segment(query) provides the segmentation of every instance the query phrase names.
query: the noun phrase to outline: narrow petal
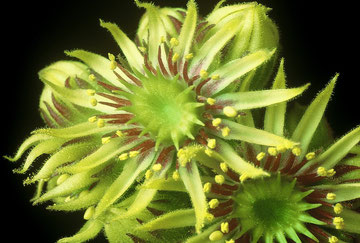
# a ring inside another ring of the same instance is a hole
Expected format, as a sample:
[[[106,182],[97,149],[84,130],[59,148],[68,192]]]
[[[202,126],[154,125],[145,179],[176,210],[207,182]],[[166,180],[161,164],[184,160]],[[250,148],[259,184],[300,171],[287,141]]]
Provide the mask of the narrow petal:
[[[91,173],[87,171],[87,172],[78,173],[74,175],[71,176],[62,183],[44,194],[38,199],[33,203],[36,204],[49,200],[53,199],[57,197],[66,196],[74,192],[75,191],[86,187],[89,186],[98,180],[98,178],[93,178]]]
[[[31,151],[27,157],[23,166],[22,169],[18,169],[14,170],[14,172],[19,173],[25,173],[29,168],[31,166],[35,159],[44,154],[49,154],[53,152],[61,146],[66,141],[65,139],[61,139],[53,138],[54,139],[49,139],[41,142],[34,147]]]
[[[360,142],[360,126],[359,126],[344,136],[320,155],[313,160],[312,160],[303,168],[305,169],[312,165],[320,163],[322,167],[325,167],[326,169],[330,169],[334,167],[339,161],[345,157],[354,146]]]
[[[262,130],[252,127],[247,126],[228,120],[223,119],[222,122],[223,125],[229,127],[230,131],[229,135],[222,138],[227,140],[239,140],[247,142],[261,145],[272,146],[278,146],[282,145],[287,148],[291,148],[298,144],[285,138],[266,131]],[[211,130],[209,131],[212,132],[217,136],[222,137],[221,131],[215,130],[217,131]]]
[[[99,234],[103,227],[103,223],[101,221],[97,220],[88,220],[80,230],[78,233],[71,237],[68,237],[60,239],[57,243],[73,243],[84,242],[89,240],[95,237]]]
[[[112,35],[122,51],[130,65],[130,66],[135,68],[139,71],[143,70],[143,60],[144,60],[141,54],[136,46],[116,24],[111,23],[100,20],[100,25],[108,30]]]
[[[104,77],[107,81],[116,86],[125,90],[127,90],[127,88],[121,84],[118,80],[118,79],[114,73],[110,68],[110,60],[99,55],[87,51],[81,50],[73,50],[75,51],[70,51],[64,52],[69,56],[74,57],[79,59],[89,66],[92,69],[97,73]]]
[[[275,105],[268,106],[266,109],[264,121],[264,130],[275,134],[283,137],[286,106],[286,102],[282,102]],[[284,59],[282,59],[276,76],[273,84],[272,89],[285,89],[286,87],[286,82],[284,68]]]
[[[254,91],[231,93],[223,94],[216,97],[216,100],[220,103],[224,103],[224,104],[233,106],[236,110],[243,110],[264,107],[282,102],[287,101],[301,94],[308,88],[309,84],[307,84],[298,88],[284,89],[268,90],[258,91]]]
[[[321,185],[313,187],[315,189],[330,191],[336,194],[336,198],[334,200],[328,201],[332,203],[347,201],[352,200],[358,198],[360,198],[360,183],[346,183],[348,184],[328,185]]]
[[[211,80],[205,84],[201,90],[202,94],[206,96],[211,96],[215,95],[225,88],[230,84],[244,75],[250,71],[255,69],[262,64],[271,57],[273,53],[266,50],[260,50],[246,56],[232,61],[222,66],[214,72],[209,75],[212,76],[217,75],[221,78],[218,80]]]
[[[313,136],[322,118],[334,88],[336,81],[338,77],[338,73],[330,82],[324,90],[320,93],[318,95],[310,105],[305,112],[302,118],[299,122],[293,134],[291,139],[295,141],[300,142],[300,146],[302,151],[301,159],[306,152]]]
[[[162,229],[170,229],[184,227],[190,226],[194,226],[196,221],[196,219],[194,209],[180,209],[163,215],[143,225],[138,229],[143,230],[145,230],[150,231]]]
[[[231,146],[227,143],[219,139],[217,139],[217,146],[216,151],[221,160],[226,162],[229,166],[230,167],[237,172],[242,175],[245,175],[250,178],[254,178],[264,176],[268,176],[269,174],[261,169],[256,167],[250,163],[243,160]]]
[[[125,151],[130,149],[145,140],[142,139],[138,139],[129,143],[125,141],[121,138],[112,138],[109,143],[107,143],[102,146],[97,150],[88,156],[73,165],[65,166],[67,167],[62,167],[58,169],[59,172],[72,173],[77,173],[89,170],[102,165],[111,159]]]
[[[24,152],[37,143],[47,139],[52,138],[48,135],[44,134],[33,134],[33,135],[26,139],[21,145],[14,156],[12,157],[8,156],[4,156],[4,158],[8,159],[8,160],[13,162],[19,160],[24,153]]]
[[[186,192],[186,190],[183,183],[180,181],[176,181],[170,178],[166,179],[159,179],[149,182],[142,186],[144,188],[161,190],[166,191],[177,191]]]
[[[144,158],[141,156],[129,159],[124,167],[123,171],[119,176],[108,189],[98,204],[95,210],[94,218],[98,217],[102,213],[118,199],[121,197],[134,182],[141,172],[143,172],[150,165],[154,158],[155,154],[153,151]]]
[[[183,24],[179,37],[178,36],[179,45],[174,48],[175,52],[178,53],[184,57],[189,53],[191,45],[192,45],[196,27],[197,25],[197,12],[196,5],[194,1],[195,0],[190,0],[187,5],[188,9],[187,10],[186,17]]]
[[[196,222],[195,226],[197,234],[198,232],[199,234],[204,223],[207,210],[207,206],[206,197],[204,193],[200,175],[196,163],[192,160],[186,167],[180,166],[179,171],[182,180],[190,196],[195,212],[196,218]]]

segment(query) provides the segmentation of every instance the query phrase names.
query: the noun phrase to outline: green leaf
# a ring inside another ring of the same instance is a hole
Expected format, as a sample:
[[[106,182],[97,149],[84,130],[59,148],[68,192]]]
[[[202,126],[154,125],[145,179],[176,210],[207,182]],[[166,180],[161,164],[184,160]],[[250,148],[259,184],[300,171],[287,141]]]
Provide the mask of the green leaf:
[[[250,163],[242,159],[238,154],[229,144],[225,142],[220,139],[217,139],[217,144],[216,153],[220,160],[224,161],[235,171],[242,175],[245,175],[250,178],[255,178],[265,176],[269,176],[269,174],[261,169],[256,167]]]
[[[71,237],[68,237],[60,239],[57,243],[75,243],[84,242],[96,237],[99,234],[103,227],[103,223],[98,220],[88,220],[80,230],[78,233]]]
[[[222,137],[221,131],[215,130],[210,130],[210,132],[226,140],[238,140],[256,144],[264,145],[269,146],[278,146],[282,145],[287,148],[291,148],[298,144],[285,138],[281,136],[276,135],[269,132],[252,127],[247,126],[239,124],[235,122],[229,120],[223,119],[221,124],[230,128],[230,132],[228,136]]]
[[[312,165],[320,163],[321,166],[327,168],[325,169],[330,169],[334,167],[340,160],[344,158],[355,145],[359,143],[360,139],[360,126],[343,136],[340,140],[336,142],[324,152],[320,155],[314,159],[310,161],[304,166],[302,170],[307,168]]]
[[[102,213],[126,192],[128,188],[132,185],[141,172],[148,168],[155,156],[155,152],[150,152],[144,159],[143,156],[139,156],[129,159],[124,167],[122,172],[109,188],[107,190],[103,197],[102,197],[95,210],[94,218],[98,217]]]
[[[336,199],[332,200],[328,202],[334,203],[346,201],[351,200],[358,198],[360,198],[360,183],[345,183],[347,184],[329,185],[321,185],[313,187],[315,189],[330,191],[336,194]]]
[[[302,118],[298,124],[291,138],[291,139],[295,141],[300,142],[300,147],[302,151],[302,155],[300,156],[300,160],[304,155],[307,151],[308,147],[315,132],[322,118],[334,88],[336,81],[338,77],[337,73],[334,78],[330,82],[324,90],[320,93],[318,95],[310,105],[305,112]]]
[[[264,121],[264,130],[275,134],[283,137],[286,108],[286,102],[282,102],[275,105],[268,106],[266,109]],[[282,59],[276,76],[273,84],[272,89],[285,89],[286,87],[286,81],[284,69],[284,59]]]
[[[182,209],[174,211],[173,211],[169,213],[162,215],[155,219],[151,221],[146,223],[138,228],[141,230],[154,231],[152,230],[167,229],[178,228],[190,226],[194,226],[196,222],[196,219],[194,209]]]
[[[206,197],[204,193],[200,175],[197,167],[196,162],[192,161],[185,166],[187,167],[180,166],[179,169],[180,176],[190,196],[195,212],[196,218],[196,222],[195,226],[197,233],[200,233],[201,229],[203,226],[205,218],[207,211],[207,206]]]
[[[273,51],[271,52],[264,50],[259,50],[246,56],[241,58],[236,59],[222,66],[209,75],[219,75],[220,80],[211,80],[205,84],[201,90],[203,95],[207,96],[211,96],[215,95],[225,88],[230,84],[250,71],[255,69],[262,64],[267,60],[273,55]]]
[[[134,43],[134,42],[129,39],[126,35],[117,25],[113,23],[105,22],[100,19],[100,25],[105,28],[110,32],[121,49],[130,65],[131,66],[135,68],[139,71],[143,70],[143,62],[144,58],[143,57]]]
[[[243,110],[264,107],[282,102],[287,101],[301,94],[308,88],[309,84],[307,84],[299,88],[283,89],[269,90],[255,91],[228,93],[217,96],[216,99],[219,104],[224,103],[233,107],[238,110]]]

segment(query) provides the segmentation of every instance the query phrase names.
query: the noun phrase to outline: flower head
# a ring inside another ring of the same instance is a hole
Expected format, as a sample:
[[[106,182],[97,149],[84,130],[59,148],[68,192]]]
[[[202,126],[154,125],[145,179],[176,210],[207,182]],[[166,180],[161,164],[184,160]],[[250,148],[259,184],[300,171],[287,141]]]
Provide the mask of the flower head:
[[[281,68],[271,90],[256,90],[265,85],[272,72],[268,71],[277,59],[278,32],[275,26],[265,13],[269,10],[256,2],[222,7],[220,2],[206,18],[199,18],[195,1],[189,0],[186,9],[156,7],[152,4],[135,1],[138,6],[147,10],[140,22],[135,41],[131,40],[116,24],[100,20],[100,25],[110,32],[121,51],[120,55],[109,54],[105,57],[81,49],[64,52],[69,56],[80,61],[60,61],[50,65],[38,73],[45,86],[40,99],[40,110],[47,127],[38,129],[22,144],[14,157],[8,159],[16,162],[28,149],[30,151],[22,167],[14,171],[25,174],[40,155],[49,154],[42,168],[25,180],[25,184],[38,183],[38,190],[33,200],[35,204],[53,201],[49,209],[67,211],[84,210],[85,225],[75,236],[59,240],[63,242],[82,242],[94,237],[103,229],[110,242],[146,241],[155,242],[160,238],[168,242],[171,237],[166,230],[178,228],[175,236],[188,237],[182,232],[198,233],[190,240],[205,236],[211,241],[237,236],[249,235],[256,240],[262,237],[283,239],[285,232],[296,242],[295,232],[305,228],[304,223],[324,224],[319,217],[309,215],[308,210],[318,208],[321,204],[308,201],[313,186],[313,180],[336,176],[334,166],[358,141],[358,129],[346,136],[327,151],[318,156],[312,152],[307,153],[310,141],[325,108],[335,81],[328,86],[309,107],[290,138],[284,138],[285,102],[301,94],[309,85],[286,89]],[[251,109],[266,107],[264,129],[255,128]],[[346,218],[340,214],[347,208],[337,204],[333,207],[341,216],[331,218],[335,229],[347,229]],[[182,200],[172,200],[179,196],[158,190],[179,190],[187,192]],[[335,190],[326,194],[326,200],[340,200]],[[306,163],[310,159],[319,163],[317,174],[313,173],[318,164]],[[304,234],[315,240],[310,228]],[[263,190],[269,184],[273,190]],[[158,235],[152,231],[163,229]],[[266,214],[272,210],[273,218]],[[212,224],[214,218],[218,223]],[[259,226],[252,223],[260,222]]]

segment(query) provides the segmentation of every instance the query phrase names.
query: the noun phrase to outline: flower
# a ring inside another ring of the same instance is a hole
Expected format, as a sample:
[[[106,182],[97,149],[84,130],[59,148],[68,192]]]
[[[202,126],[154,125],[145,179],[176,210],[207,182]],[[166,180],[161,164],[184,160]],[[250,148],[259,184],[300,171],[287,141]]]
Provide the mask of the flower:
[[[307,108],[295,128],[288,136],[299,144],[290,149],[282,146],[259,146],[246,142],[239,143],[232,146],[222,141],[207,159],[201,159],[204,171],[201,180],[204,184],[203,189],[206,193],[209,208],[206,216],[207,220],[206,230],[188,239],[187,242],[209,242],[221,240],[228,242],[256,242],[260,241],[267,242],[286,242],[290,240],[297,242],[351,242],[360,232],[360,215],[355,209],[360,197],[359,191],[359,154],[360,126],[354,129],[326,149],[322,148],[312,148],[311,143],[319,134],[317,130],[322,119],[338,76],[336,75],[322,92],[321,91]],[[287,103],[283,102],[274,106],[267,107],[264,116],[264,130],[280,135],[284,135],[287,122],[286,109]],[[268,176],[250,178],[248,170],[241,173],[234,172],[232,164],[227,162],[229,157],[237,157],[240,162],[242,157],[267,172]],[[273,84],[273,88],[285,87],[285,78],[282,61],[277,75]],[[140,227],[150,230],[161,228],[161,218],[166,218],[170,214],[166,214]],[[175,187],[171,181],[164,180],[162,188],[169,190],[181,190],[181,186]],[[223,123],[232,130],[239,124],[232,122]],[[195,212],[188,212],[188,226],[193,222],[189,215]],[[172,227],[180,227],[185,224],[181,221],[181,225]],[[178,210],[179,215],[185,210]],[[234,139],[230,136],[223,139]],[[155,182],[152,188],[157,188]],[[177,218],[176,213],[172,217]]]
[[[220,2],[204,20],[198,16],[196,2],[189,0],[186,10],[174,8],[159,8],[150,3],[134,2],[147,11],[141,20],[134,42],[115,24],[100,20],[100,25],[109,31],[122,52],[116,56],[110,53],[105,57],[81,49],[64,52],[70,57],[80,61],[59,61],[50,65],[39,72],[39,77],[45,86],[40,99],[40,112],[47,126],[33,131],[31,136],[23,142],[14,157],[6,157],[13,162],[19,160],[26,151],[30,150],[22,167],[14,172],[26,174],[39,156],[48,155],[42,168],[25,180],[25,184],[38,183],[38,190],[33,200],[34,204],[53,202],[48,208],[52,210],[70,211],[83,210],[86,223],[80,231],[72,237],[64,238],[59,242],[81,242],[94,238],[103,228],[109,242],[146,241],[154,242],[161,239],[168,242],[170,238],[179,240],[193,233],[192,226],[200,237],[210,230],[205,228],[210,210],[221,206],[222,197],[216,198],[208,206],[207,193],[217,188],[209,181],[203,185],[211,174],[208,167],[216,171],[213,183],[226,187],[229,173],[241,175],[241,182],[248,178],[252,181],[264,180],[271,184],[274,180],[271,172],[265,167],[255,163],[249,155],[238,152],[238,144],[248,144],[256,150],[260,146],[270,146],[269,154],[274,156],[280,148],[294,151],[300,157],[308,144],[295,136],[289,140],[274,129],[265,126],[264,130],[255,128],[251,109],[266,107],[270,110],[301,94],[309,85],[286,89],[284,84],[269,90],[257,90],[264,86],[277,59],[278,34],[276,28],[266,14],[267,8],[255,3],[240,4],[222,7]],[[220,229],[208,235],[210,240],[216,240],[233,231],[230,222],[222,222]],[[282,113],[265,116],[274,127],[283,126]],[[159,192],[159,190],[180,188],[188,193],[181,201],[178,194]],[[340,227],[344,227],[342,217],[333,221]],[[189,227],[171,233],[174,227]],[[329,200],[336,197],[336,193],[328,195]],[[332,170],[324,167],[326,173],[332,174]],[[160,232],[152,232],[158,229],[167,229]],[[250,19],[258,21],[252,25]],[[302,194],[296,190],[295,196]],[[337,211],[343,210],[338,206]]]

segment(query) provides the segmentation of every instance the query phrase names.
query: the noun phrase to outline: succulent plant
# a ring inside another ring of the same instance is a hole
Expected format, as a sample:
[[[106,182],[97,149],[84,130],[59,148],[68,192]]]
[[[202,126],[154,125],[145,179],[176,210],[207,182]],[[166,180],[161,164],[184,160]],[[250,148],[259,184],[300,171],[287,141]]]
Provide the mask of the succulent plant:
[[[58,61],[41,70],[38,77],[45,84],[40,100],[40,113],[47,127],[34,130],[29,138],[24,141],[14,156],[6,159],[17,161],[29,150],[23,166],[13,171],[26,174],[35,160],[48,155],[41,168],[25,180],[25,184],[37,183],[37,192],[32,200],[34,204],[52,202],[48,209],[63,211],[83,210],[86,222],[76,235],[64,238],[58,242],[82,242],[93,238],[103,230],[108,242],[251,242],[296,241],[305,240],[337,242],[342,241],[348,242],[359,233],[360,215],[351,209],[358,207],[359,189],[359,127],[350,132],[327,149],[319,137],[326,137],[327,129],[323,115],[337,79],[337,75],[304,111],[296,108],[290,116],[286,112],[287,103],[304,92],[310,84],[295,88],[286,88],[283,58],[279,64],[278,29],[267,15],[268,8],[255,2],[223,6],[223,0],[204,18],[200,17],[194,0],[189,1],[186,8],[162,8],[135,0],[136,5],[147,10],[140,21],[136,37],[133,42],[116,24],[100,20],[100,25],[110,32],[122,52],[116,55],[109,53],[107,57],[79,49],[65,52],[69,57],[79,59]],[[278,71],[270,89],[265,88],[278,65]],[[258,123],[263,125],[263,129],[255,128]]]

